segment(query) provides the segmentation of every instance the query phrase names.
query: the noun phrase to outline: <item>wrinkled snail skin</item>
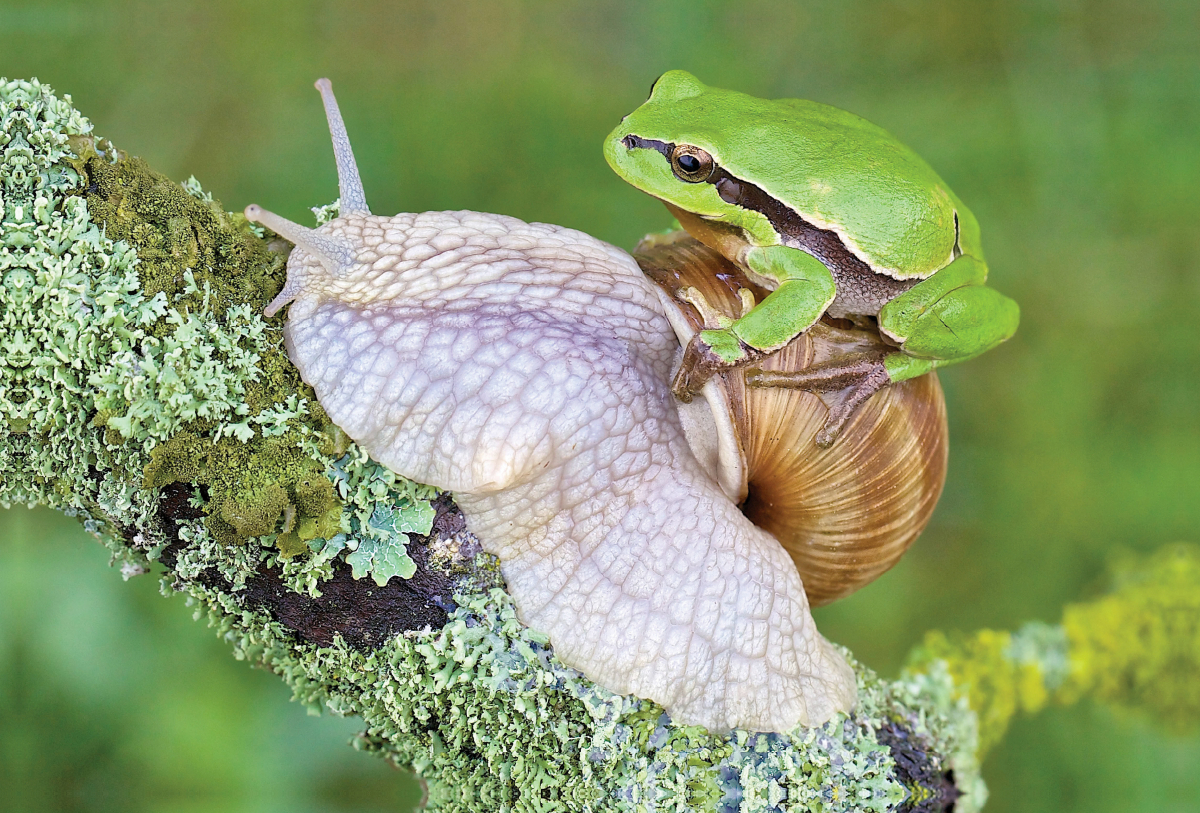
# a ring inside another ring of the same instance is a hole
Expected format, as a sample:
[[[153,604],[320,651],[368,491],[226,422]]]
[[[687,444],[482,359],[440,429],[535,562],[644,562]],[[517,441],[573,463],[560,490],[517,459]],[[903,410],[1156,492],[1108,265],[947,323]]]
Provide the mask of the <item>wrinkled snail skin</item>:
[[[379,217],[355,210],[312,232],[252,206],[246,214],[295,242],[285,288],[270,310],[294,298],[284,331],[290,356],[332,420],[379,461],[401,475],[451,491],[484,549],[496,555],[523,622],[549,635],[557,657],[605,688],[658,701],[680,724],[776,731],[821,723],[856,704],[855,677],[843,658],[816,630],[797,569],[776,540],[749,522],[698,463],[689,448],[667,382],[679,348],[657,292],[628,255],[577,231],[490,214],[447,212]],[[357,180],[342,173],[343,198]],[[336,146],[340,120],[329,115]]]

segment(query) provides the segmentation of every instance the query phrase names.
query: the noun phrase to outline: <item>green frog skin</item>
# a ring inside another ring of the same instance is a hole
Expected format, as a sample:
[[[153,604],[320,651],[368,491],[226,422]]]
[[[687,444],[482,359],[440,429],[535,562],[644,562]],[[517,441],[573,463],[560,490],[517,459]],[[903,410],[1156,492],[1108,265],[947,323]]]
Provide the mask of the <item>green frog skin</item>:
[[[453,492],[471,533],[496,557],[523,623],[548,635],[557,658],[611,691],[655,699],[679,724],[778,731],[822,723],[856,705],[856,678],[841,653],[817,632],[799,574],[779,542],[745,518],[692,454],[668,381],[679,347],[658,291],[628,254],[578,231],[479,212],[430,212],[379,217],[370,212],[331,87],[320,80],[340,174],[341,215],[313,231],[252,205],[245,215],[293,241],[285,287],[265,311],[271,316],[290,302],[284,333],[290,357],[332,420],[380,462],[403,476]]]
[[[924,160],[882,129],[846,111],[802,99],[766,100],[707,86],[685,71],[670,71],[655,83],[649,99],[621,122],[605,141],[604,154],[611,167],[630,184],[663,201],[690,234],[729,258],[771,293],[734,320],[727,320],[697,334],[687,346],[671,385],[678,398],[689,400],[715,372],[748,365],[782,348],[824,316],[877,320],[880,333],[895,349],[880,355],[846,360],[785,374],[747,370],[748,384],[817,390],[850,389],[817,437],[818,445],[829,446],[858,407],[880,388],[980,354],[1012,336],[1020,319],[1016,303],[985,285],[988,270],[975,217]]]

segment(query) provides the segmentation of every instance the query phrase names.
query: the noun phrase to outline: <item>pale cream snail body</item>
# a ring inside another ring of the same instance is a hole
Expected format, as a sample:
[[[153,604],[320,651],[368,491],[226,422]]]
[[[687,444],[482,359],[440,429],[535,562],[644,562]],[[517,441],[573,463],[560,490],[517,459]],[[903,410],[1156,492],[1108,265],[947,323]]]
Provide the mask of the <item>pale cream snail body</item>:
[[[724,474],[705,465],[693,453],[668,383],[680,349],[667,313],[679,321],[673,297],[652,284],[629,255],[578,231],[477,212],[434,212],[383,217],[371,215],[329,82],[320,80],[339,172],[341,215],[313,231],[251,205],[245,215],[294,242],[285,288],[266,310],[271,315],[291,301],[285,331],[289,355],[333,421],[380,462],[402,475],[450,491],[484,549],[496,556],[523,623],[548,635],[557,657],[609,690],[660,702],[677,724],[779,731],[820,723],[856,704],[855,677],[840,653],[816,631],[800,574],[781,542],[746,518],[727,492],[741,488],[747,444],[724,437],[694,444],[725,454]]]

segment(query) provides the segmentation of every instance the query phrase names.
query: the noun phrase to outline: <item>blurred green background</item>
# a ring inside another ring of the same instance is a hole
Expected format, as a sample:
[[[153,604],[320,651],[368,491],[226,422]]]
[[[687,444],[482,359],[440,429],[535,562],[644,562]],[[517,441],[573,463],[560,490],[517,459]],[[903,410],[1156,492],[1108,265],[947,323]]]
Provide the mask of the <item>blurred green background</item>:
[[[1057,620],[1064,603],[1099,593],[1114,558],[1200,537],[1200,9],[1195,0],[937,2],[450,2],[2,2],[0,6],[0,76],[38,77],[71,96],[103,135],[179,181],[193,174],[232,210],[255,201],[296,220],[336,196],[336,175],[314,78],[333,78],[374,212],[472,208],[576,227],[627,248],[669,219],[660,205],[617,180],[600,157],[601,138],[667,68],[688,68],[706,82],[764,96],[801,96],[844,107],[886,127],[924,156],[974,210],[983,227],[995,287],[1023,306],[1022,330],[1008,345],[944,373],[952,437],[950,482],[931,526],[900,566],[865,590],[816,614],[824,633],[888,676],[894,674],[926,629],[1012,628],[1030,619]],[[42,510],[0,512],[0,811],[407,811],[417,799],[412,779],[346,747],[356,721],[307,717],[278,679],[240,664],[180,600],[162,601],[153,576],[123,584],[101,548],[71,521]],[[985,765],[992,811],[1195,811],[1200,809],[1200,737],[1167,736],[1141,717],[1086,704],[1018,720]]]

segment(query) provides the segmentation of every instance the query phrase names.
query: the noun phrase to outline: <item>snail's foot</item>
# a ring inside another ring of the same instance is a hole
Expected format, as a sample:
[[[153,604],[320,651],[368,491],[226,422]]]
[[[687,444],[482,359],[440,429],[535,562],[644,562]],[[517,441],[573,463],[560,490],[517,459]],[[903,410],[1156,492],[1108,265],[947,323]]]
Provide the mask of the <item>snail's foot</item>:
[[[746,371],[746,384],[751,387],[778,387],[804,390],[816,393],[837,393],[838,397],[826,400],[829,410],[825,425],[816,433],[815,442],[820,448],[827,448],[835,441],[850,420],[870,397],[891,383],[891,378],[884,364],[884,353],[868,353],[846,356],[797,371],[783,371],[752,369]]]

